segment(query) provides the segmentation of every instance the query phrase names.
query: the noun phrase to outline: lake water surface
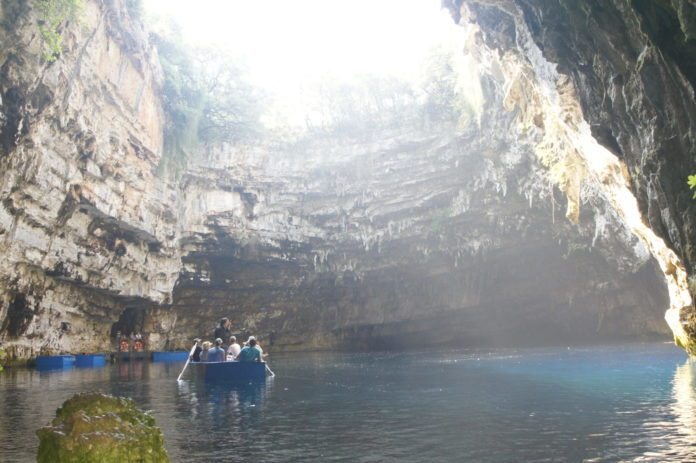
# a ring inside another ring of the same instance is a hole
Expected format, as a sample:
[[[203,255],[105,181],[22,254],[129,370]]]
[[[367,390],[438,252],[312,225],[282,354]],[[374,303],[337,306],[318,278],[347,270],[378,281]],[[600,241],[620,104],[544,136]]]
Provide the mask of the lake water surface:
[[[639,344],[606,347],[500,350],[456,350],[395,354],[310,353],[273,355],[270,363],[277,376],[262,386],[207,385],[175,380],[183,364],[124,363],[97,369],[74,369],[50,373],[18,368],[0,374],[0,462],[34,462],[39,444],[34,432],[53,418],[57,407],[76,392],[96,390],[132,398],[142,407],[153,411],[173,462],[299,462],[303,461],[388,462],[620,462],[696,462],[696,363],[689,362],[684,352],[668,344]]]

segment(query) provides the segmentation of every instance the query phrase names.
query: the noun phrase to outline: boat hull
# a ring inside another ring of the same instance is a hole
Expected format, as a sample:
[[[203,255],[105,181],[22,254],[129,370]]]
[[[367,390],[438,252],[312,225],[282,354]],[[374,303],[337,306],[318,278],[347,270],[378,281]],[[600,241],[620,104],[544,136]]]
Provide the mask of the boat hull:
[[[202,380],[208,382],[254,382],[265,381],[266,377],[266,364],[258,362],[191,362],[188,367],[191,371],[193,376],[196,380]]]

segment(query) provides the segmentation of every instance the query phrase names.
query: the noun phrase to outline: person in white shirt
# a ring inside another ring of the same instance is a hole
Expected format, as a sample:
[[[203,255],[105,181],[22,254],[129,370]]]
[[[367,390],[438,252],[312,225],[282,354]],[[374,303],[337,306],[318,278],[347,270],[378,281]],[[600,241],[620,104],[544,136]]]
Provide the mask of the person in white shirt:
[[[237,343],[236,338],[235,336],[231,336],[229,340],[230,344],[227,351],[227,359],[228,361],[233,360],[235,360],[238,354],[240,353],[241,349],[240,345]]]

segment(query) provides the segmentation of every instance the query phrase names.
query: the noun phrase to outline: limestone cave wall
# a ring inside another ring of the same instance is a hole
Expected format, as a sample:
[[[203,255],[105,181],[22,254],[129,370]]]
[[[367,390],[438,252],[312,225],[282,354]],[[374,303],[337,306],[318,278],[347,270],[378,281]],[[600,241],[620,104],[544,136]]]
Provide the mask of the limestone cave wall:
[[[38,19],[33,2],[4,1],[0,7],[0,194],[0,337],[11,358],[27,358],[41,351],[110,350],[109,329],[126,307],[166,301],[178,276],[177,220],[171,209],[176,197],[173,189],[154,174],[161,154],[164,117],[158,94],[159,69],[155,52],[148,44],[141,24],[131,21],[122,1],[87,2],[78,23],[62,25],[62,56],[52,64],[42,59],[42,44],[36,24]]]
[[[644,242],[658,261],[668,284],[671,302],[666,318],[679,344],[696,354],[693,343],[696,321],[692,295],[694,291],[693,275],[694,203],[684,182],[687,174],[693,172],[696,162],[694,143],[694,34],[696,7],[692,1],[563,1],[468,1],[444,2],[456,21],[473,22],[480,28],[483,43],[529,71],[527,75],[540,92],[531,92],[546,108],[539,129],[562,139],[566,145],[543,143],[537,149],[569,153],[581,159],[590,178],[636,236]],[[557,113],[555,120],[549,120],[548,114]]]
[[[259,148],[251,153],[232,147],[218,147],[200,155],[200,167],[190,171],[183,183],[188,210],[200,212],[182,237],[184,270],[175,290],[172,311],[178,317],[169,341],[180,346],[194,333],[211,333],[216,318],[230,316],[236,333],[254,333],[276,349],[364,347],[399,348],[433,345],[510,345],[643,339],[664,336],[668,331],[663,319],[668,294],[647,249],[631,234],[599,195],[586,191],[586,206],[575,225],[563,217],[568,201],[548,179],[529,142],[516,128],[515,114],[502,108],[502,93],[492,87],[487,97],[492,108],[478,124],[462,129],[448,125],[422,132],[382,133],[372,139],[312,140],[298,148]]]
[[[44,352],[109,350],[115,331],[142,330],[153,349],[185,348],[194,336],[210,336],[218,318],[232,317],[234,333],[262,335],[263,344],[274,349],[372,348],[544,344],[667,337],[664,313],[668,308],[678,315],[669,326],[690,337],[688,274],[692,274],[693,207],[684,177],[694,169],[690,2],[490,1],[445,2],[469,35],[462,48],[476,76],[483,104],[466,124],[443,120],[356,136],[313,134],[284,146],[267,139],[236,145],[203,144],[178,180],[159,174],[165,119],[159,95],[161,71],[146,32],[120,0],[88,1],[81,23],[62,25],[63,51],[56,63],[42,61],[33,2],[14,1],[0,3],[0,272],[0,342],[17,361]],[[678,23],[683,36],[667,33]]]

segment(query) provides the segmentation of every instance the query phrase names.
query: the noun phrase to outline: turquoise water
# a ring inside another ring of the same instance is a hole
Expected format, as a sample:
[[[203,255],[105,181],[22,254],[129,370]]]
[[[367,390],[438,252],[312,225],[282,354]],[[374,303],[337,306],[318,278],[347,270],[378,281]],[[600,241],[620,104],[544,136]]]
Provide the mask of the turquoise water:
[[[169,454],[174,462],[245,461],[271,462],[330,461],[361,462],[566,462],[677,462],[696,461],[696,368],[679,349],[664,343],[603,347],[478,351],[460,350],[396,354],[367,354],[309,353],[271,356],[271,365],[278,376],[261,386],[207,386],[187,381],[175,382],[182,364],[156,364],[137,362],[100,368],[50,372],[17,369],[0,374],[0,462],[34,462],[38,444],[34,430],[50,421],[59,405],[77,391],[96,390],[132,397],[142,407],[152,410],[164,433]]]

